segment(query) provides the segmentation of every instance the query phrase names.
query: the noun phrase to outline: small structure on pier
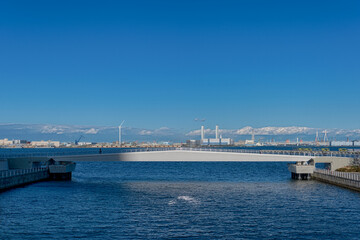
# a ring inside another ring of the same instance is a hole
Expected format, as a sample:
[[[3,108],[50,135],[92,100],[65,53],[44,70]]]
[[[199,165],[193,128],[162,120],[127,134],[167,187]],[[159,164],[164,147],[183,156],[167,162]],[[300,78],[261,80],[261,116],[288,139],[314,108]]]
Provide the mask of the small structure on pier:
[[[301,180],[310,180],[313,173],[315,169],[315,161],[312,159],[307,162],[298,162],[295,164],[290,164],[289,163],[288,168],[291,173],[291,175],[292,179]]]
[[[71,180],[72,176],[72,173],[75,169],[76,163],[72,162],[65,162],[61,161],[57,162],[50,158],[48,168],[49,166],[49,176],[51,180]]]

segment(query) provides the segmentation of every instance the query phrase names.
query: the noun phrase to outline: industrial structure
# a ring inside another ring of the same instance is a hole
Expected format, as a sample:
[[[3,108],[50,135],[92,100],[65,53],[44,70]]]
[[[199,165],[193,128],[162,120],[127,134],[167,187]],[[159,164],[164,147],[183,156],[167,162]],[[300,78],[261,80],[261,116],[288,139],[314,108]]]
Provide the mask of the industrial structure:
[[[215,138],[205,138],[205,133],[204,126],[201,126],[201,136],[200,145],[205,146],[224,145],[231,145],[233,144],[233,140],[230,138],[222,138],[222,135],[219,135],[219,127],[220,126],[216,125],[215,130]]]
[[[245,145],[250,146],[254,146],[255,144],[255,134],[253,129],[252,131],[252,136],[251,140],[245,140]]]

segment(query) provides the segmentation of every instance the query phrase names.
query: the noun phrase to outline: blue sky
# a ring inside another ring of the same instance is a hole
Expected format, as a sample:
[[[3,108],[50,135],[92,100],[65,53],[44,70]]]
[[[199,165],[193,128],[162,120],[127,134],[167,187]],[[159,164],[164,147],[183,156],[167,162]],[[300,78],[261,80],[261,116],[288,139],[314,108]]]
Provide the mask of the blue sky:
[[[154,129],[162,127],[174,128],[184,131],[198,128],[201,124],[193,119],[204,117],[209,128],[218,123],[222,128],[233,129],[250,125],[254,127],[275,126],[304,126],[318,128],[335,128],[352,129],[359,128],[360,80],[360,1],[127,1],[13,1],[0,1],[0,123],[53,124],[115,126],[125,119],[128,126]]]

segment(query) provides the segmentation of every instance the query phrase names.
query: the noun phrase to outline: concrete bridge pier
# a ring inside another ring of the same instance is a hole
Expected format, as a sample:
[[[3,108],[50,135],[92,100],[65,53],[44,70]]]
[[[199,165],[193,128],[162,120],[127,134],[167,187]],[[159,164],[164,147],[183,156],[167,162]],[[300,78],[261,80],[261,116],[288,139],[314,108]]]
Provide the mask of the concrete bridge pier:
[[[295,173],[291,172],[291,178],[295,180],[310,180],[311,178],[311,174],[309,173]]]
[[[72,172],[67,172],[63,173],[50,173],[49,176],[49,180],[58,181],[71,181],[72,177]]]
[[[76,164],[73,162],[56,162],[54,160],[52,165],[49,165],[49,178],[52,180],[56,180],[61,181],[66,180],[70,181],[72,178],[72,173],[75,169]]]
[[[315,164],[313,160],[311,160],[307,162],[298,162],[295,164],[289,164],[288,166],[289,170],[291,173],[291,178],[297,180],[310,180],[315,168]]]

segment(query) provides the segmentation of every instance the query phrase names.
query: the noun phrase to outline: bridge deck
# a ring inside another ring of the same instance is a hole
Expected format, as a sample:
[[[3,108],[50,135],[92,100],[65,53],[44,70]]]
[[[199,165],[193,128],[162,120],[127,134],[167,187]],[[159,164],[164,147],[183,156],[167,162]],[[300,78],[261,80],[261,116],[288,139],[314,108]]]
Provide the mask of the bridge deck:
[[[222,161],[267,162],[300,162],[314,159],[316,163],[322,162],[327,163],[331,163],[332,168],[348,163],[354,158],[348,157],[343,157],[325,154],[322,155],[318,152],[303,153],[294,151],[270,151],[256,150],[228,149],[194,148],[170,148],[150,149],[144,148],[142,149],[128,149],[124,152],[118,153],[100,154],[96,153],[88,154],[80,154],[76,153],[72,155],[67,155],[55,153],[56,155],[49,154],[40,156],[28,155],[30,156],[22,156],[5,157],[5,159],[14,159],[28,161],[46,161],[52,158],[57,161]],[[356,157],[357,155],[352,156]]]
[[[83,155],[61,156],[54,156],[53,159],[57,161],[210,161],[243,161],[274,162],[288,162],[307,161],[312,157],[310,156],[286,155],[272,154],[244,153],[232,152],[218,152],[202,151],[180,150],[172,150],[170,151],[160,151],[138,152],[119,153],[111,154],[99,154]]]

